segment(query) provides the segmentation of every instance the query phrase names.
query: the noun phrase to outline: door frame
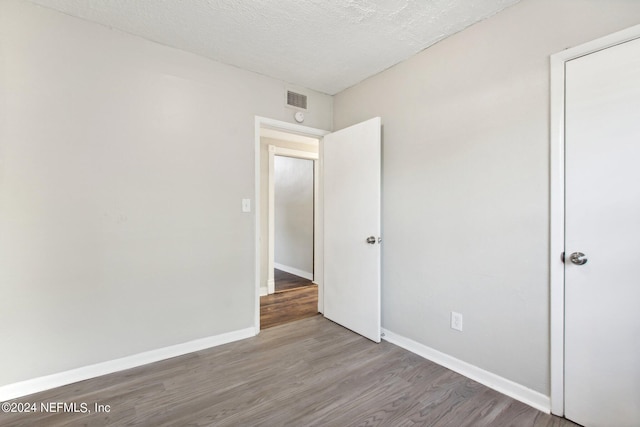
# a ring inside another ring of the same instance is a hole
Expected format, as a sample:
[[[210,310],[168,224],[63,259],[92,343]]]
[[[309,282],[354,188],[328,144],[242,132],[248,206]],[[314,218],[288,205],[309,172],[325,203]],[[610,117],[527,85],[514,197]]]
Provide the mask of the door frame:
[[[254,231],[254,327],[256,336],[260,331],[260,292],[261,262],[261,229],[260,224],[261,212],[260,208],[261,202],[260,191],[261,177],[260,136],[262,128],[268,128],[290,133],[316,138],[319,140],[318,181],[318,192],[320,196],[318,202],[318,217],[314,219],[315,234],[314,241],[314,252],[319,253],[319,265],[314,267],[314,281],[318,286],[318,311],[322,312],[323,295],[322,290],[323,265],[322,256],[323,252],[322,213],[322,138],[332,132],[325,130],[259,116],[255,116],[254,124]]]
[[[315,242],[318,237],[315,232],[319,225],[320,212],[319,193],[319,153],[309,152],[285,148],[269,144],[268,149],[268,228],[267,285],[267,294],[273,294],[275,290],[274,270],[275,266],[275,184],[274,180],[275,168],[275,156],[281,156],[314,161],[313,162],[313,244],[314,248],[313,253],[313,272],[319,269],[321,253],[315,251]],[[315,275],[312,280],[316,284]]]
[[[640,37],[640,24],[552,55],[550,59],[550,232],[549,272],[550,286],[550,388],[551,413],[560,416],[564,416],[564,345],[565,297],[564,264],[560,256],[565,250],[565,64],[569,61]]]

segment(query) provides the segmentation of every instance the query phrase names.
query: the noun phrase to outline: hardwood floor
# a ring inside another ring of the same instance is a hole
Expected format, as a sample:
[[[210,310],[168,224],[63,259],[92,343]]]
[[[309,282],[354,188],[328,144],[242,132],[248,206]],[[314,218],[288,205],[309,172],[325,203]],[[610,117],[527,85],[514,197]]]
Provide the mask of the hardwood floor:
[[[260,328],[264,329],[316,315],[318,314],[318,289],[317,285],[309,285],[301,288],[280,292],[270,295],[260,297]]]
[[[304,278],[278,269],[274,269],[275,292],[285,291],[302,287],[309,286],[313,285],[312,281]]]
[[[264,330],[256,337],[67,386],[19,399],[19,402],[43,402],[86,403],[91,410],[95,403],[110,405],[110,411],[101,413],[0,413],[0,426],[179,426],[403,426],[503,427],[508,426],[561,427],[576,426],[567,420],[547,415],[387,342],[375,344],[319,316]]]

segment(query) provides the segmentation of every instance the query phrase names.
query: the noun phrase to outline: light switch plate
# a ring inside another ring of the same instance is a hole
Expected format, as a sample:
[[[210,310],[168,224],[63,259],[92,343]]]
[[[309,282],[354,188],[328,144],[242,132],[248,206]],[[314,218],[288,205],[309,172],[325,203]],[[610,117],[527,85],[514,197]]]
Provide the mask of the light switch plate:
[[[242,212],[251,212],[251,199],[242,199]]]

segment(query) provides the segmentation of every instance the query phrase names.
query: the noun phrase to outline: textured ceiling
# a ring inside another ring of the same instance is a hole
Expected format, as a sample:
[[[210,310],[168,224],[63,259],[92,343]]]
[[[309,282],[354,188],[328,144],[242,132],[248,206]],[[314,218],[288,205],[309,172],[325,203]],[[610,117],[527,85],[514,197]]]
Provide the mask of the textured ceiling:
[[[402,61],[442,39],[496,13],[521,0],[180,0],[30,0],[35,3],[81,18],[121,30],[157,42],[294,84],[329,94],[334,94]]]

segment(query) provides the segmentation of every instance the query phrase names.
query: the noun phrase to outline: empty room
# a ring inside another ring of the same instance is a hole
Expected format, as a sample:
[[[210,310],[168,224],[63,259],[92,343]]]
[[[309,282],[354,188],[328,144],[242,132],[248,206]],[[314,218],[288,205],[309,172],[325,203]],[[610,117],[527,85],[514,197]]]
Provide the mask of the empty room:
[[[340,0],[322,1],[0,0],[0,426],[184,426],[533,426],[640,427],[640,287],[633,268],[640,249],[640,119],[640,2],[632,0]],[[310,313],[265,327],[261,299],[286,294],[295,306],[294,291],[277,292],[275,275],[284,272],[300,279],[314,295]],[[305,191],[278,182],[281,168],[305,171]],[[277,235],[291,226],[306,243],[291,250]],[[306,217],[278,209],[286,192],[286,204],[298,208],[304,193]]]

